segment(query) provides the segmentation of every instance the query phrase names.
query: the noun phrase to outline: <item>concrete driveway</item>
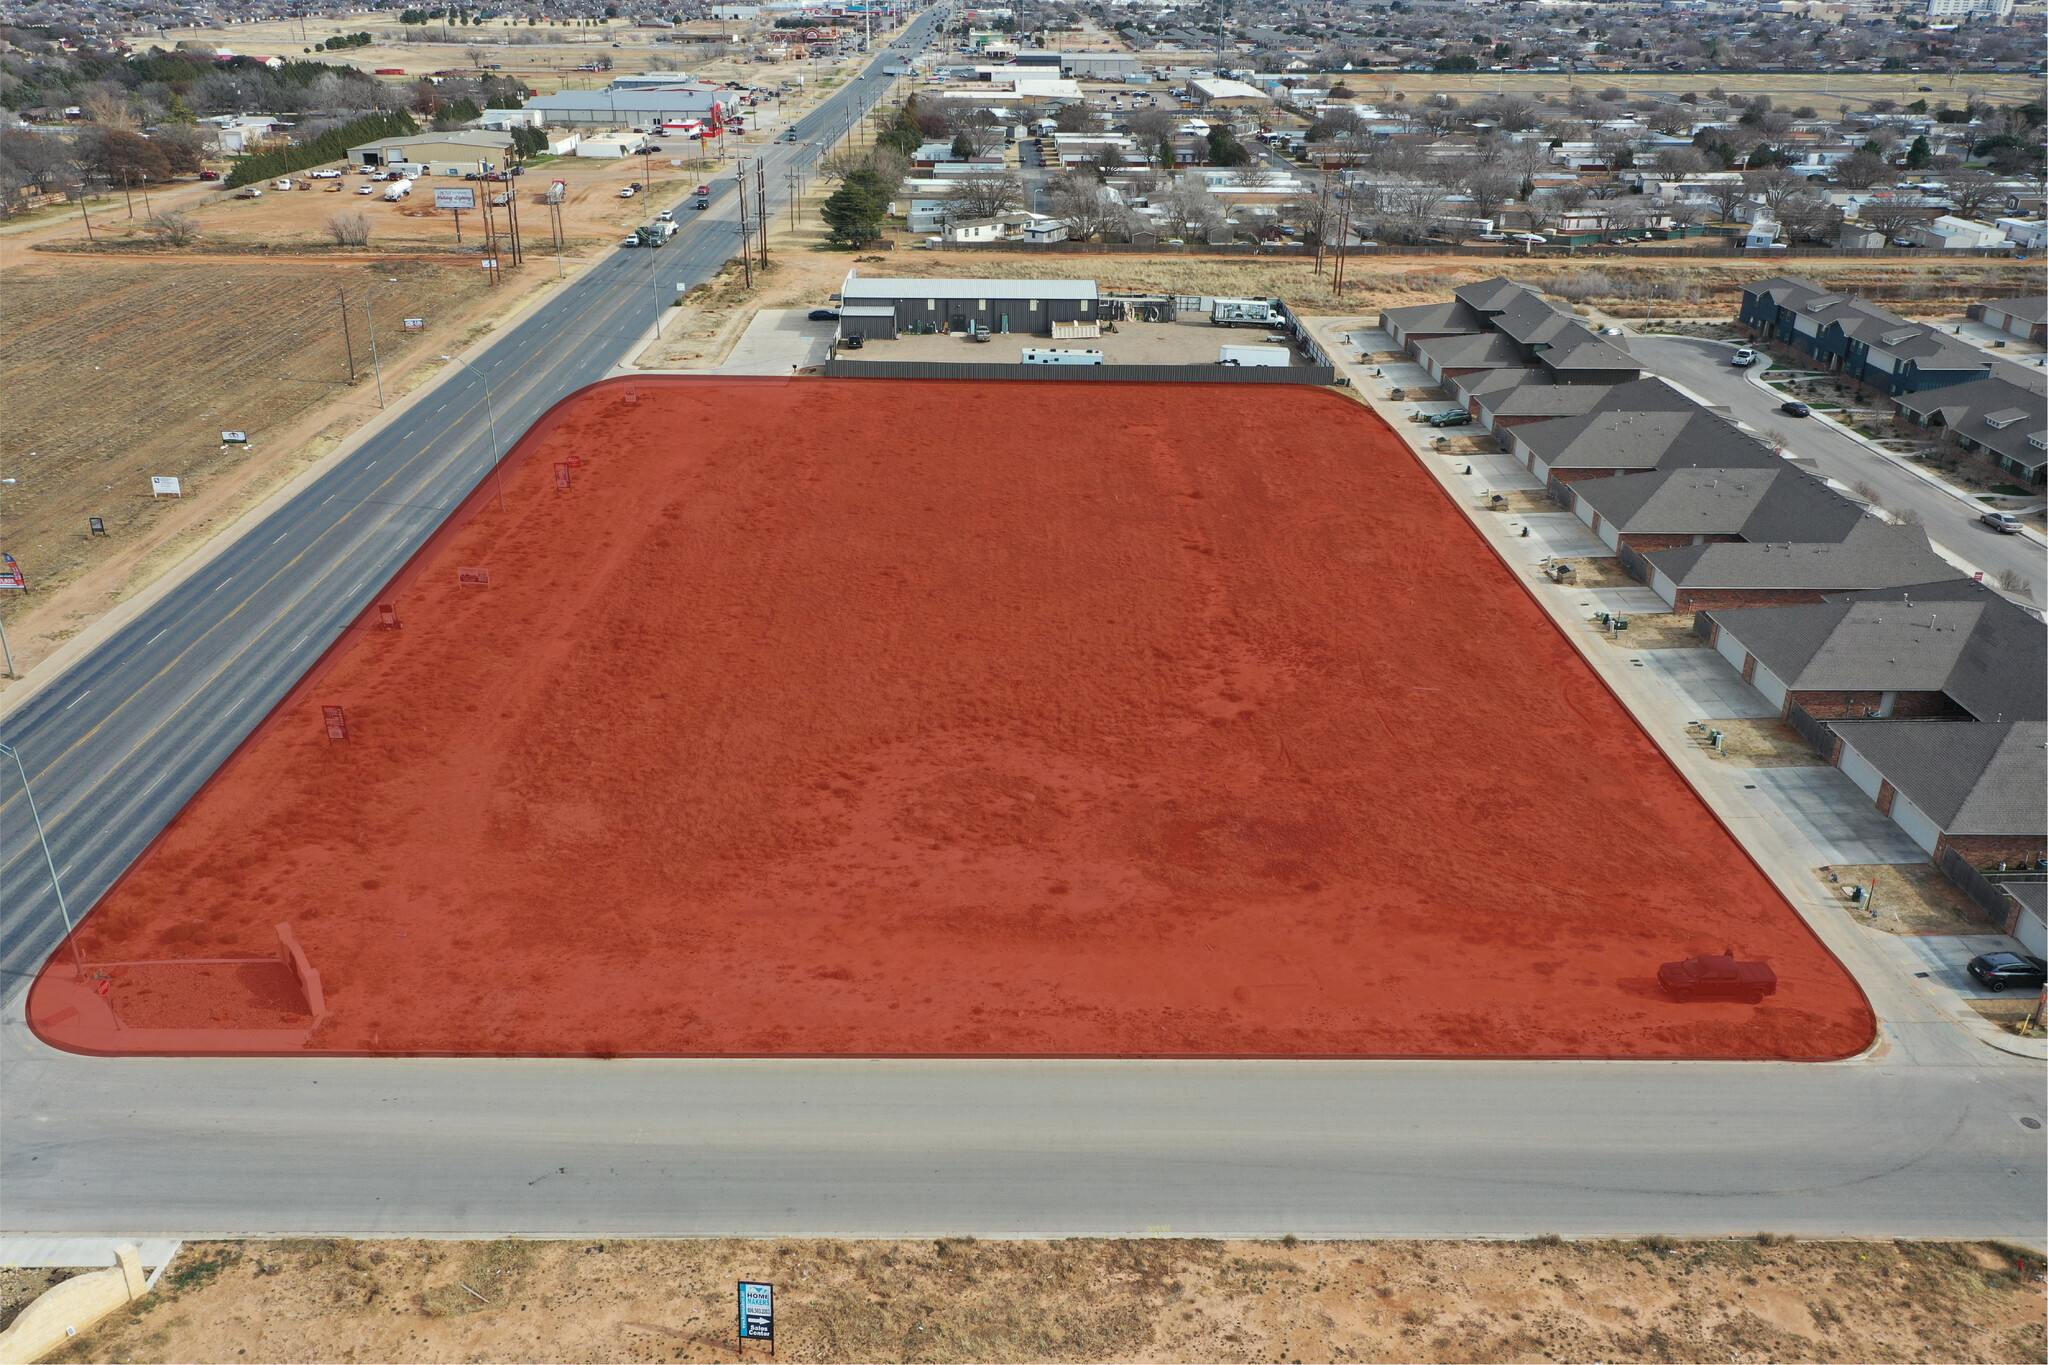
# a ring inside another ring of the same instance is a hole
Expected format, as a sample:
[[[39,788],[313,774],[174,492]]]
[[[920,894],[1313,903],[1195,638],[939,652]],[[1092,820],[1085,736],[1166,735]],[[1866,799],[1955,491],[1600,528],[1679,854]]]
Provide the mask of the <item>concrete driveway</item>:
[[[824,365],[837,325],[834,321],[809,322],[806,309],[762,310],[756,315],[726,361],[710,373],[730,375],[789,375],[794,368]]]
[[[1781,836],[1809,846],[1808,866],[1923,863],[1927,856],[1838,769],[1831,767],[1789,767],[1752,769],[1755,788],[1784,816]]]
[[[1778,713],[1717,652],[1707,649],[1658,649],[1639,652],[1645,667],[1656,673],[1678,699],[1690,720],[1770,718]]]

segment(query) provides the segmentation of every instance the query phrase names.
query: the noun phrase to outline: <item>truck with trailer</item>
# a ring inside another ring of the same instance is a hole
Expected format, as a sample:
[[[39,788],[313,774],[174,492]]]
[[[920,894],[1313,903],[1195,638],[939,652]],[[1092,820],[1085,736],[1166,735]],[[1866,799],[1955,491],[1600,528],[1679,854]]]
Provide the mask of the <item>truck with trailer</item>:
[[[1210,320],[1213,326],[1253,326],[1267,328],[1286,323],[1286,317],[1279,299],[1217,298],[1211,300]]]
[[[664,245],[678,230],[673,222],[658,220],[638,228],[636,234],[643,247],[658,248]]]
[[[1097,366],[1105,364],[1104,353],[1099,350],[1064,348],[1025,348],[1021,354],[1021,363],[1047,365],[1076,365]]]

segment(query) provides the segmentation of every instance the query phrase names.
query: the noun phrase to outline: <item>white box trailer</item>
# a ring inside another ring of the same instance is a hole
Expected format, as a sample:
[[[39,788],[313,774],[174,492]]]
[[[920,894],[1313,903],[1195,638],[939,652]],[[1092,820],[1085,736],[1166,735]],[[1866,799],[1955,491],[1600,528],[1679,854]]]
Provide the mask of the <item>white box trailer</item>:
[[[1287,348],[1276,346],[1246,345],[1241,346],[1225,345],[1221,349],[1218,365],[1273,367],[1286,368],[1291,363],[1291,353]]]
[[[1216,298],[1211,301],[1211,324],[1222,326],[1273,326],[1285,320],[1277,299]]]
[[[1025,364],[1064,365],[1104,365],[1104,353],[1099,350],[1052,348],[1025,348],[1021,354],[1021,362]]]

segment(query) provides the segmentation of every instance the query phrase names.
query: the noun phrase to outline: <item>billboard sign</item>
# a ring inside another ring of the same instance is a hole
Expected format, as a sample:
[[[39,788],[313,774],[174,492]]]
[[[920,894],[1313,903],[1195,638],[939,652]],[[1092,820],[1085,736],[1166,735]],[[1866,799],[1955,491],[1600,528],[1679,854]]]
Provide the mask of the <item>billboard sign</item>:
[[[424,329],[424,318],[406,318],[403,320],[405,330],[410,331],[419,331]]]
[[[433,190],[436,209],[471,210],[476,209],[476,195],[473,188],[465,187],[437,187]]]
[[[160,496],[182,496],[180,480],[175,477],[153,476],[151,480],[153,499]]]
[[[739,1336],[741,1341],[755,1340],[774,1341],[773,1285],[768,1283],[740,1281],[738,1285],[738,1308]]]

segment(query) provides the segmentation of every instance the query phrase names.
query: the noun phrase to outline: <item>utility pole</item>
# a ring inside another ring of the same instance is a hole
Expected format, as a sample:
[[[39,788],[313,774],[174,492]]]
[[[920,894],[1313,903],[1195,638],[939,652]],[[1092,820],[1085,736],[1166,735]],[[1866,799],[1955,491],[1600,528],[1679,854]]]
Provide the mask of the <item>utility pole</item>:
[[[352,342],[347,314],[345,289],[337,289],[340,299],[341,315],[349,372],[349,381],[352,385],[358,379],[353,359]]]
[[[740,251],[746,288],[751,291],[753,284],[753,273],[750,230],[747,209],[747,183],[745,158],[738,160],[736,171],[738,196]]]
[[[765,158],[757,158],[755,163],[756,169],[756,188],[759,230],[759,251],[761,267],[765,273],[768,267],[768,226],[770,219],[770,211],[766,193]]]
[[[385,408],[385,398],[381,382],[381,366],[378,355],[374,329],[374,321],[372,306],[373,291],[365,296],[366,320],[380,409]]]

